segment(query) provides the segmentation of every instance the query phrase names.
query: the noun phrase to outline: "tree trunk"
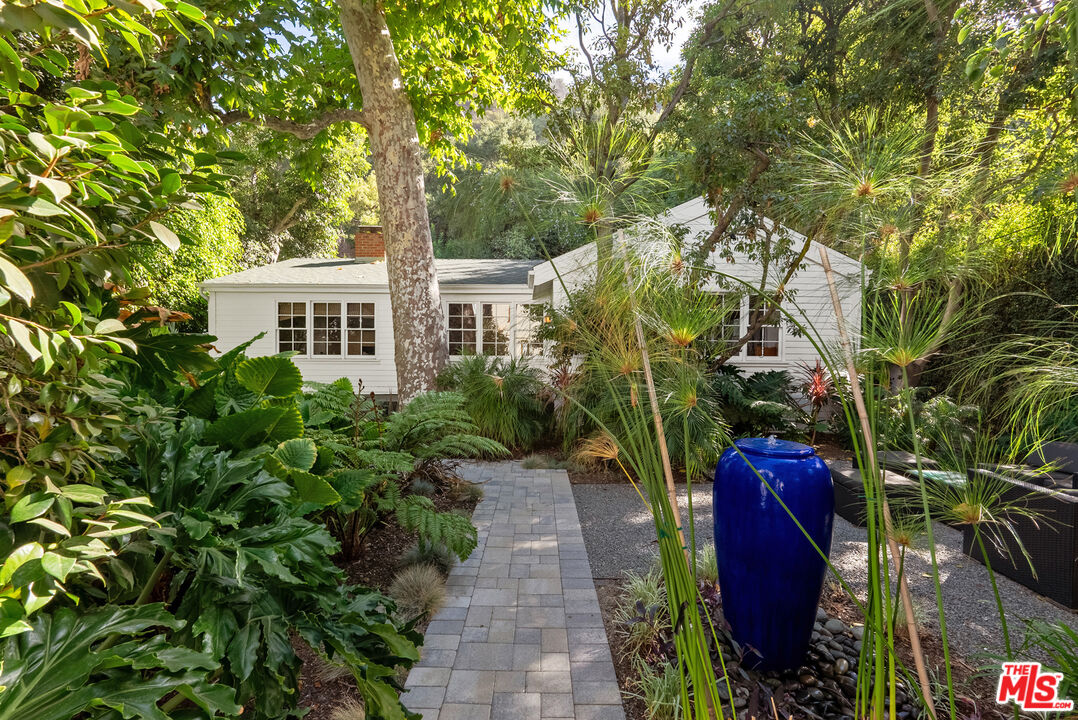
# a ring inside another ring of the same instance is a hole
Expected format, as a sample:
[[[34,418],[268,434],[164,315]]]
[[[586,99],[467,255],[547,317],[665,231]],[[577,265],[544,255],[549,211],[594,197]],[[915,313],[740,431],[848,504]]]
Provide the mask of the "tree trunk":
[[[369,135],[383,228],[394,333],[395,356],[399,402],[405,403],[420,393],[433,388],[436,375],[448,362],[448,350],[425,195],[423,162],[413,107],[404,87],[400,68],[381,4],[367,0],[338,0],[344,34],[351,53],[363,99],[363,117]]]

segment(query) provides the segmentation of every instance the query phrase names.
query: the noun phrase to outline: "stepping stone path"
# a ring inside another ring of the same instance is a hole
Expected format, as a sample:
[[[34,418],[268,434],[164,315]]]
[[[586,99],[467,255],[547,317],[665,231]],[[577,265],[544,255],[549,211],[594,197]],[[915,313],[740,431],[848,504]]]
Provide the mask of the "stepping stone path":
[[[624,720],[625,715],[568,476],[564,470],[522,468],[518,462],[462,464],[460,477],[483,485],[484,498],[475,509],[472,520],[478,528],[478,546],[469,558],[450,572],[446,605],[428,625],[421,660],[410,672],[402,700],[407,708],[422,714],[424,720],[518,720],[566,718],[581,720]]]

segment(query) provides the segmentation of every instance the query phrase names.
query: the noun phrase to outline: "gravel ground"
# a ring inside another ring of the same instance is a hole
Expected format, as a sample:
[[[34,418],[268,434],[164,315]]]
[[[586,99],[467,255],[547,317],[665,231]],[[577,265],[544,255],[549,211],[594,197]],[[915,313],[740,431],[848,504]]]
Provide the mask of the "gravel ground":
[[[618,579],[625,570],[647,571],[657,550],[652,520],[634,489],[629,484],[577,484],[572,486],[594,578]],[[1002,653],[1003,640],[986,568],[961,553],[961,533],[936,522],[935,533],[949,639],[959,654],[971,660],[983,652]],[[867,588],[866,531],[836,517],[831,559],[846,581],[863,600]],[[1005,577],[997,576],[1008,618],[1037,618],[1077,626],[1078,616],[1043,598]],[[935,594],[927,549],[915,549],[907,556],[906,565],[915,607],[923,626],[936,626]],[[694,485],[693,502],[695,509],[697,546],[701,547],[713,541],[710,485]],[[684,487],[680,487],[679,501],[686,529],[688,504]],[[1021,623],[1010,622],[1012,636],[1017,642],[1021,635]]]

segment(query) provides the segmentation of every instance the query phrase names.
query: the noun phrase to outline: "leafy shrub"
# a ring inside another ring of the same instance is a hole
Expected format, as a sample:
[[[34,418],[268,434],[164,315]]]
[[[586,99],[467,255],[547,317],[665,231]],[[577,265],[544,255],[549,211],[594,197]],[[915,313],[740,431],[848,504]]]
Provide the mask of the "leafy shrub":
[[[791,400],[794,384],[788,371],[772,371],[744,374],[736,367],[725,365],[716,369],[713,390],[723,417],[730,426],[731,433],[736,436],[751,435],[755,436],[773,433],[782,435],[791,433],[796,415]]]
[[[624,640],[626,653],[641,656],[656,644],[670,628],[666,591],[661,570],[657,568],[643,574],[630,571],[626,573],[622,588],[623,593],[614,614]]]
[[[880,421],[879,442],[884,447],[913,451],[914,445],[909,419],[909,410],[912,405],[918,441],[923,451],[930,454],[939,448],[971,446],[976,442],[981,411],[976,406],[959,404],[946,395],[938,395],[925,401],[919,399],[927,390],[914,388],[883,398]]]
[[[698,550],[696,557],[696,572],[698,581],[713,586],[718,585],[718,574],[716,550],[714,543],[709,543],[702,549]]]
[[[442,543],[432,543],[424,540],[420,540],[408,548],[401,556],[398,562],[402,567],[406,567],[423,564],[433,566],[447,575],[457,562],[457,556]]]
[[[398,612],[405,617],[430,617],[440,609],[444,602],[446,595],[445,582],[439,570],[431,565],[419,564],[404,568],[394,578],[388,592],[397,602]]]
[[[436,494],[438,489],[436,485],[430,481],[424,478],[415,478],[409,485],[409,489],[412,494],[418,495],[426,497],[430,497]]]
[[[678,720],[681,716],[681,675],[674,666],[668,662],[661,662],[656,668],[643,661],[637,660],[636,665],[638,678],[633,683],[634,695],[644,703],[646,717],[650,720]]]
[[[1039,655],[1048,658],[1047,669],[1063,674],[1063,678],[1059,688],[1059,696],[1078,701],[1078,630],[1063,623],[1052,623],[1037,619],[1025,620],[1026,628],[1023,650],[1027,653],[1034,651]]]
[[[439,376],[438,383],[442,389],[459,392],[465,399],[465,408],[483,435],[495,439],[507,447],[529,449],[540,440],[547,427],[547,414],[545,404],[539,399],[543,386],[538,370],[528,365],[527,360],[494,358],[483,356],[470,356],[450,364]]]

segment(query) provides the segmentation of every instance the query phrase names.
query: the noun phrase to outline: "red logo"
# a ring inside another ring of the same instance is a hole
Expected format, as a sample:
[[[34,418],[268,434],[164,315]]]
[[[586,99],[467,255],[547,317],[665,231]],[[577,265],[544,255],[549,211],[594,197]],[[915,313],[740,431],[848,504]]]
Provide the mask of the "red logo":
[[[1073,701],[1058,698],[1059,687],[1063,677],[1061,673],[1043,672],[1039,662],[1022,662],[1018,663],[1003,663],[997,691],[997,702],[1003,704],[1014,701],[1023,711],[1069,711],[1074,709]]]

